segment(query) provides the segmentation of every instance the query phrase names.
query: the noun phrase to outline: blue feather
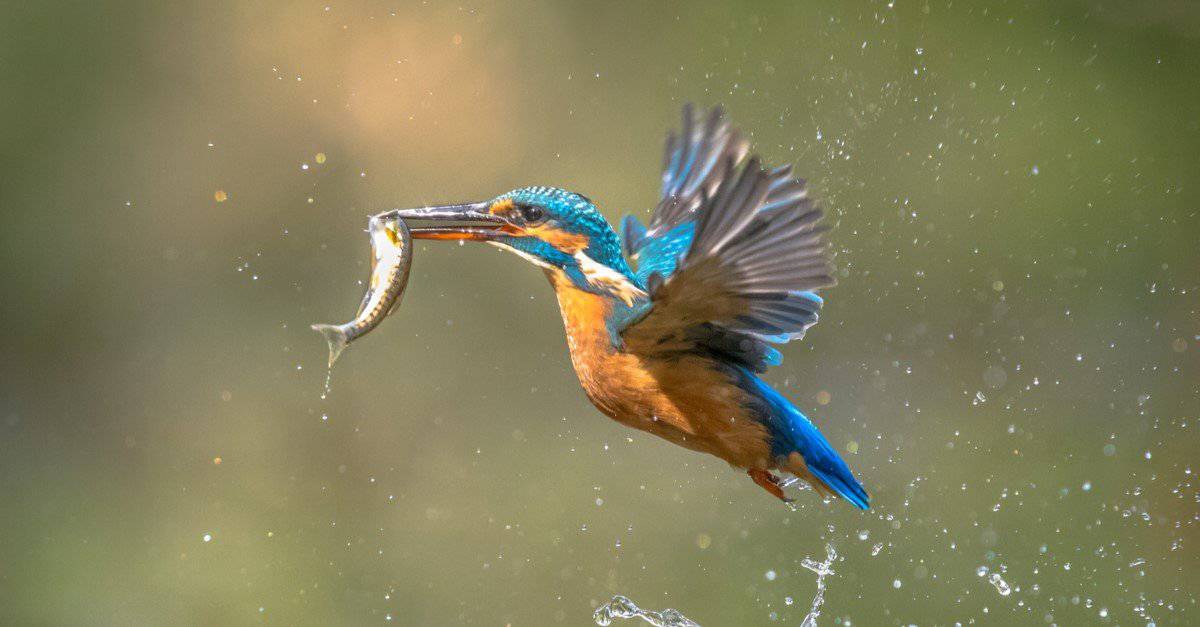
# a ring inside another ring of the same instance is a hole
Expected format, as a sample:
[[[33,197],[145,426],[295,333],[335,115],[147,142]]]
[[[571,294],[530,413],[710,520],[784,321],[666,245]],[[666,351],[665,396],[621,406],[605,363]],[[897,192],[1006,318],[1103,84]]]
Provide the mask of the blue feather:
[[[661,235],[643,236],[641,246],[637,253],[637,276],[644,285],[651,275],[656,273],[665,279],[671,276],[676,270],[679,260],[690,248],[695,231],[695,222],[689,222],[678,226]]]
[[[765,382],[746,369],[738,367],[737,370],[742,388],[746,390],[762,401],[763,405],[760,409],[761,417],[769,429],[772,439],[772,454],[778,457],[785,457],[793,452],[799,452],[804,459],[809,471],[847,501],[862,509],[869,509],[870,497],[846,464],[812,422],[784,397]]]
[[[640,249],[647,235],[648,230],[646,226],[641,223],[635,215],[626,215],[621,223],[620,234],[624,254],[628,256],[634,255],[638,249]]]

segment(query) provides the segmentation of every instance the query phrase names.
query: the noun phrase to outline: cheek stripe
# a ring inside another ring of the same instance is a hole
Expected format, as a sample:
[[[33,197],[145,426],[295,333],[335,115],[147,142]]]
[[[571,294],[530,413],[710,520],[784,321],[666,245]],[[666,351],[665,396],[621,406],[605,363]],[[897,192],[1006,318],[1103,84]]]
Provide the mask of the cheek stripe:
[[[571,233],[546,225],[524,228],[526,235],[538,238],[566,253],[572,255],[587,248],[589,244],[589,238],[584,235]]]

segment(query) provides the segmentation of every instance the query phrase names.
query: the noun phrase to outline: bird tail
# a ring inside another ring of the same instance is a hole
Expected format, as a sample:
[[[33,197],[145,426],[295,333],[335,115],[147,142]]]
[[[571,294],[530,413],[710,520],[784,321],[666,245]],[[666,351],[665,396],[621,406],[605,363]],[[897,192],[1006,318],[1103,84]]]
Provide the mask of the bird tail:
[[[329,350],[328,366],[331,367],[348,345],[349,341],[348,335],[342,327],[337,325],[323,324],[314,324],[310,327],[323,335],[327,342]]]
[[[802,424],[795,430],[811,432],[795,439],[804,441],[796,447],[800,450],[790,452],[787,456],[787,470],[807,481],[822,495],[838,495],[860,509],[866,510],[870,508],[870,497],[846,464],[837,454],[825,438],[807,418],[797,412]]]
[[[845,462],[812,422],[784,397],[760,379],[744,369],[742,373],[766,405],[766,421],[772,436],[772,453],[786,460],[785,469],[810,483],[821,493],[838,495],[860,509],[870,509],[870,497]]]

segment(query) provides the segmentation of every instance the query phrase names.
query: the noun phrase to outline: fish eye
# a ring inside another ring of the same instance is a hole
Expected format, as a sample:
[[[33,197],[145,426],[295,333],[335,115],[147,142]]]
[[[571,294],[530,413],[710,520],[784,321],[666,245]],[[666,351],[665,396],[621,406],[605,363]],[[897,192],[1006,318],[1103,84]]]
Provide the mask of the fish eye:
[[[519,210],[522,218],[528,222],[537,222],[541,220],[545,217],[545,212],[539,207],[531,205],[520,205]]]

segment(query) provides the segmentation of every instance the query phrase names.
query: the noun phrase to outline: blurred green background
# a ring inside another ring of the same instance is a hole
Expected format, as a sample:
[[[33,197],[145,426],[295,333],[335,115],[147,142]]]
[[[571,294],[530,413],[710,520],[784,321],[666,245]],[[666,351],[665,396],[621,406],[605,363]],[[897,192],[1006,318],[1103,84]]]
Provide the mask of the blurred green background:
[[[5,3],[0,39],[0,623],[18,625],[306,624],[589,625],[592,608],[619,592],[650,608],[674,607],[703,625],[799,624],[817,585],[800,560],[837,548],[822,624],[1197,624],[1200,472],[1200,195],[1200,8],[1189,2],[896,2],[751,3],[95,2]],[[831,213],[840,285],[827,293],[823,319],[768,377],[819,423],[873,493],[875,508],[866,513],[804,493],[793,513],[724,464],[617,426],[588,405],[570,368],[554,298],[539,270],[491,248],[420,244],[403,309],[340,361],[324,401],[325,345],[308,324],[347,319],[357,304],[366,267],[365,215],[393,207],[482,199],[524,184],[556,184],[589,194],[612,219],[654,205],[662,140],[684,102],[723,103],[770,163],[795,162]],[[1012,587],[1002,596],[989,575],[994,572]]]

